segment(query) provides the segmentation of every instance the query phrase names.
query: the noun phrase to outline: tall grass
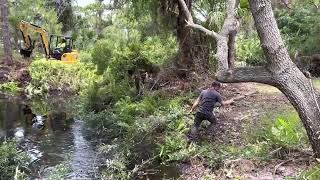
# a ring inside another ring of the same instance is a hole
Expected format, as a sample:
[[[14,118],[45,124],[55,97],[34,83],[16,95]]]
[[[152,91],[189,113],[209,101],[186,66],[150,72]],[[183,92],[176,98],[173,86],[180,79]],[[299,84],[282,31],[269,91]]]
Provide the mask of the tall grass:
[[[304,148],[309,147],[309,143],[307,135],[298,115],[296,112],[288,111],[280,114],[277,114],[270,118],[266,118],[262,119],[262,126],[256,130],[255,140],[260,141],[264,141],[274,147],[280,147],[288,149]]]

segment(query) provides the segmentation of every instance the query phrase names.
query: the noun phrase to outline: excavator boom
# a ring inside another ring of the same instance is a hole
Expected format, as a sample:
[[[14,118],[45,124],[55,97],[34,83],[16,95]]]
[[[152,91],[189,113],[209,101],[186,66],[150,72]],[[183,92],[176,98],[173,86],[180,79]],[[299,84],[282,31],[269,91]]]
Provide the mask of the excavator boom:
[[[25,21],[21,21],[19,27],[23,37],[25,47],[20,49],[20,53],[25,57],[30,57],[33,51],[34,47],[34,41],[32,41],[30,36],[29,33],[30,29],[34,32],[39,33],[41,38],[42,43],[45,53],[47,59],[50,60],[58,60],[62,62],[63,63],[69,64],[73,64],[78,62],[79,54],[77,50],[71,49],[73,48],[72,39],[71,37],[52,34],[48,35],[50,34],[43,28],[34,24]],[[65,46],[63,47],[58,44],[59,39],[61,40],[68,41],[68,44],[64,44]],[[53,45],[54,41],[55,40],[57,45]]]
[[[31,23],[25,21],[21,21],[19,27],[23,37],[24,41],[25,48],[21,48],[20,51],[20,53],[26,57],[30,57],[34,48],[34,45],[31,40],[28,30],[31,29],[35,32],[39,33],[41,38],[41,40],[47,57],[48,59],[50,55],[49,50],[49,43],[48,34],[44,28],[41,28],[41,27]]]

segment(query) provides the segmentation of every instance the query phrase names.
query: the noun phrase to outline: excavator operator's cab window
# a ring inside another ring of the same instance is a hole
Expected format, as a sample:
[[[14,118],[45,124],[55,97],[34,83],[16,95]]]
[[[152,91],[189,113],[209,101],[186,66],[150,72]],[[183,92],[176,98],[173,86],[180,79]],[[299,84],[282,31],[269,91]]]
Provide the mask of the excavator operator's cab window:
[[[53,57],[56,59],[61,60],[61,55],[62,57],[63,53],[65,53],[65,49],[67,45],[66,46],[67,41],[65,39],[61,39],[60,41],[54,49],[53,52]]]
[[[54,59],[61,60],[62,55],[65,53],[70,53],[72,52],[73,44],[72,44],[73,42],[71,37],[67,36],[51,35],[50,38],[50,51]]]

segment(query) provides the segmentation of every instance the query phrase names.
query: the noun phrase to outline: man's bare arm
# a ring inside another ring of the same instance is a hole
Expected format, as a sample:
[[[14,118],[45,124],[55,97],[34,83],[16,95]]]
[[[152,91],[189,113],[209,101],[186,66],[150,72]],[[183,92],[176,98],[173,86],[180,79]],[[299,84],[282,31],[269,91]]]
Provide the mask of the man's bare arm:
[[[199,105],[200,99],[200,95],[194,102],[189,112],[190,113]]]

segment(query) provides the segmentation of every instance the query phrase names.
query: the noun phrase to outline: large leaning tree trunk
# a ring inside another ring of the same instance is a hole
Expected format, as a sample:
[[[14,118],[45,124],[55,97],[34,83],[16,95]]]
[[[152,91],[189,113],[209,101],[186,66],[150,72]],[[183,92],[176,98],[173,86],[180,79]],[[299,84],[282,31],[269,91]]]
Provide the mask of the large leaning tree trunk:
[[[193,63],[192,50],[193,45],[192,38],[193,40],[192,35],[191,28],[187,26],[186,27],[187,22],[187,18],[185,13],[183,13],[183,11],[184,7],[182,7],[180,3],[178,7],[179,9],[179,14],[177,20],[177,36],[179,43],[179,57],[178,64],[181,68],[189,70],[195,64]],[[184,1],[184,5],[187,7],[188,11],[191,11],[192,5],[192,0],[182,0]]]
[[[7,0],[0,0],[1,22],[2,24],[3,46],[4,48],[4,61],[7,65],[11,65],[13,63],[12,60],[12,53],[11,36],[9,26],[8,15],[9,17],[9,5]]]
[[[314,89],[311,79],[308,79],[297,67],[291,60],[282,38],[273,13],[270,0],[249,0],[252,14],[254,18],[256,28],[266,57],[268,62],[266,66],[251,67],[235,68],[229,67],[228,56],[230,49],[228,46],[226,35],[232,31],[237,23],[235,16],[237,5],[236,0],[228,0],[227,9],[227,17],[224,24],[223,29],[220,33],[213,32],[199,25],[194,24],[190,13],[187,8],[184,8],[186,14],[188,14],[188,25],[194,28],[202,31],[215,38],[218,44],[217,55],[219,68],[216,77],[219,81],[228,83],[245,82],[255,82],[267,84],[277,87],[282,93],[284,93],[294,107],[295,107],[306,130],[315,155],[316,157],[320,157],[320,121],[319,94]],[[178,1],[183,4],[183,0]]]

